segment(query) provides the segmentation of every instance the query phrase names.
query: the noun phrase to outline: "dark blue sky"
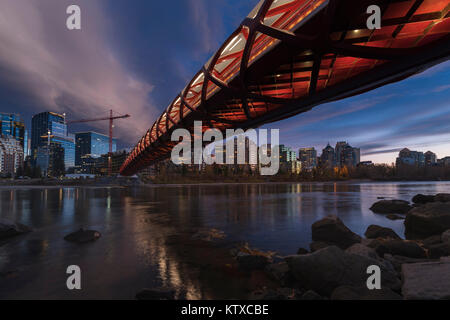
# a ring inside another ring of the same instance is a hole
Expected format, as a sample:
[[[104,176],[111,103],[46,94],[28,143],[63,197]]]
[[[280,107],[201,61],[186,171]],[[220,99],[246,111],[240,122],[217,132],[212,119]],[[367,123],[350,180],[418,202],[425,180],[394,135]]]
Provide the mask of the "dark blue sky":
[[[71,119],[95,117],[106,114],[109,107],[120,113],[130,113],[132,117],[117,123],[116,132],[123,146],[132,146],[187,83],[256,4],[257,0],[197,0],[147,1],[100,0],[96,1],[42,0],[38,2],[3,0],[0,15],[0,112],[21,112],[29,123],[32,114],[46,110],[66,112]],[[410,79],[352,98],[320,106],[309,112],[278,123],[270,124],[269,128],[280,128],[281,142],[295,148],[313,146],[321,150],[328,142],[334,144],[342,139],[362,148],[363,160],[373,160],[377,162],[393,162],[399,150],[405,146],[424,151],[433,150],[441,157],[450,156],[450,63],[444,63]],[[79,4],[82,10],[82,31],[68,31],[65,27],[65,8],[72,3]],[[96,123],[93,127],[75,126],[72,131],[91,129],[106,133],[106,123]]]

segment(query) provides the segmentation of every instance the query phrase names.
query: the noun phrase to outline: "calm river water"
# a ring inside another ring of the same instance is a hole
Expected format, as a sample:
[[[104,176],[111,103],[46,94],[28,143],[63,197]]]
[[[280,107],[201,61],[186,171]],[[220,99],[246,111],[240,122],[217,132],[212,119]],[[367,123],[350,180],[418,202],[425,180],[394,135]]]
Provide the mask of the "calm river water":
[[[398,234],[403,235],[403,221],[391,221],[380,215],[373,214],[368,208],[379,198],[410,200],[417,193],[432,194],[450,191],[450,182],[414,183],[297,184],[216,185],[122,188],[0,188],[0,218],[22,223],[33,228],[34,232],[0,243],[0,299],[19,298],[63,298],[132,299],[142,288],[158,286],[172,286],[186,291],[189,298],[229,298],[238,297],[231,288],[227,287],[225,279],[216,279],[203,273],[190,261],[183,241],[176,241],[174,237],[205,228],[214,228],[224,231],[228,242],[246,241],[253,247],[263,250],[277,251],[281,255],[294,254],[300,246],[308,248],[311,238],[311,224],[329,214],[337,214],[351,230],[362,235],[371,223],[393,228]],[[81,227],[98,230],[103,234],[97,242],[84,245],[77,245],[63,241],[64,236]],[[82,291],[69,291],[66,287],[66,267],[74,264],[80,266],[82,271]]]

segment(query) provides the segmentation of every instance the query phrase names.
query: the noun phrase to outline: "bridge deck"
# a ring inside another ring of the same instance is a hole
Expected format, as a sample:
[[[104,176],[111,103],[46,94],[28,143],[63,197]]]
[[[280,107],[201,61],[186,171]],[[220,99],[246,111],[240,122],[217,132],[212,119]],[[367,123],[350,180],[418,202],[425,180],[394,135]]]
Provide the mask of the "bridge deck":
[[[169,157],[175,142],[170,141],[173,130],[184,127],[192,132],[194,121],[203,120],[204,130],[215,128],[223,131],[229,128],[250,128],[286,118],[309,110],[316,105],[358,94],[392,82],[401,80],[447,59],[450,53],[450,0],[263,0],[256,7],[162,114],[135,147],[121,169],[122,175],[131,175],[148,166]],[[366,26],[368,6],[377,4],[382,9],[382,29],[368,30]]]

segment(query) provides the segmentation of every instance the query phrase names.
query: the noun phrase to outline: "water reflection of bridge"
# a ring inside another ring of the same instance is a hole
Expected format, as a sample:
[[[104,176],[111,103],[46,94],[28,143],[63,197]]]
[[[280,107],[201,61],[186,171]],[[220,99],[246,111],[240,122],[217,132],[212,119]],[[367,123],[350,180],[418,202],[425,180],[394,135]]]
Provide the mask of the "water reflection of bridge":
[[[309,110],[317,105],[355,95],[408,77],[447,59],[450,52],[450,20],[449,16],[450,0],[263,0],[256,7],[162,114],[135,147],[121,169],[122,175],[130,175],[147,166],[169,157],[174,144],[170,139],[172,132],[177,128],[185,128],[193,132],[194,121],[203,120],[204,129],[216,128],[222,131],[229,128],[250,128],[286,118]],[[367,15],[366,10],[369,5],[378,5],[382,11],[382,29],[369,31],[366,26]]]

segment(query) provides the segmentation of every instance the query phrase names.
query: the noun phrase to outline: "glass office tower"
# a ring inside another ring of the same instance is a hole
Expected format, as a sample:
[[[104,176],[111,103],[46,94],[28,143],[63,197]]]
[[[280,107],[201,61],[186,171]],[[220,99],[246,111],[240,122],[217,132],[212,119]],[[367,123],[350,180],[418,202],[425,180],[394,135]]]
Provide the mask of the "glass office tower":
[[[53,112],[45,112],[34,115],[32,119],[31,144],[31,154],[37,166],[36,160],[39,156],[40,159],[45,158],[44,155],[39,155],[39,153],[46,152],[50,152],[42,147],[47,146],[50,142],[50,145],[59,145],[64,151],[64,164],[65,170],[75,166],[75,136],[67,133],[67,125],[64,116]],[[47,156],[48,159],[59,159],[60,157]],[[49,150],[58,150],[54,147]],[[50,131],[50,140],[48,134]]]
[[[94,132],[82,132],[80,133],[76,133],[75,137],[76,145],[75,158],[75,162],[76,166],[82,166],[85,159],[91,158],[96,159],[101,157],[101,156],[109,153],[109,136]],[[113,138],[112,145],[112,152],[116,152],[116,145],[117,143],[115,138]]]
[[[24,152],[26,147],[27,141],[26,143],[27,136],[24,122],[21,116],[17,114],[4,113],[0,113],[0,135],[14,138],[19,141],[22,147],[24,147]]]

